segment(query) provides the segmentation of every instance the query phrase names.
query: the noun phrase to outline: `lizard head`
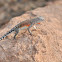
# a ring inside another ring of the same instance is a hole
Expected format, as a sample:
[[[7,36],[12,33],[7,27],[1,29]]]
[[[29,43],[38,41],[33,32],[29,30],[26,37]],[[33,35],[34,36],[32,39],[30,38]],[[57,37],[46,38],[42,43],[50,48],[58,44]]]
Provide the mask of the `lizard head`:
[[[42,22],[44,19],[44,18],[40,16],[38,17]]]
[[[37,18],[36,23],[40,24],[41,21],[44,21],[44,18],[40,16],[38,17]]]

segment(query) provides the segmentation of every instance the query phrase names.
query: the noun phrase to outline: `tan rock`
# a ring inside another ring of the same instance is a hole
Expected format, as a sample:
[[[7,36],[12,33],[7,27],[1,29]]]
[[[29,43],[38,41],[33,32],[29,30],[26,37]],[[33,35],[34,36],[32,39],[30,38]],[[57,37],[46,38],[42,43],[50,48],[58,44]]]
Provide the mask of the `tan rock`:
[[[54,5],[47,6],[43,8],[41,8],[41,7],[34,10],[30,12],[28,12],[21,16],[17,17],[16,17],[12,19],[11,20],[5,27],[4,29],[0,29],[0,37],[3,35],[18,23],[25,20],[32,18],[33,18],[33,14],[32,16],[31,12],[35,15],[44,17],[45,19],[40,25],[36,25],[37,29],[35,30],[34,31],[32,27],[31,30],[33,34],[33,36],[30,36],[28,32],[29,31],[23,30],[21,33],[21,30],[16,39],[17,40],[13,40],[13,36],[10,35],[12,34],[8,35],[8,38],[3,39],[5,40],[0,41],[0,62],[62,62],[62,15],[61,17],[62,13],[62,7],[59,3],[58,5],[56,4],[52,4]],[[13,32],[12,35],[14,35]]]

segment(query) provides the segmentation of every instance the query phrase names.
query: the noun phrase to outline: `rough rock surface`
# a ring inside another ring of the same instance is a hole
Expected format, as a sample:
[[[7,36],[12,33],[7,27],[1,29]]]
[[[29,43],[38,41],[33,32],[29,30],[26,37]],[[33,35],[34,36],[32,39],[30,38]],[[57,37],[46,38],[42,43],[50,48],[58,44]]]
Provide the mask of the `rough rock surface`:
[[[0,41],[0,62],[62,62],[62,4],[60,1],[59,4],[54,3],[53,6],[51,3],[50,6],[46,6],[45,8],[41,8],[41,7],[36,9],[32,11],[30,11],[21,16],[13,18],[9,23],[4,26],[6,27],[1,28],[0,31],[0,37],[6,33],[8,31],[14,26],[18,23],[24,20],[28,19],[33,18],[33,14],[32,16],[31,12],[35,15],[44,17],[45,19],[40,25],[36,25],[37,29],[35,31],[32,27],[31,30],[33,34],[34,35],[30,36],[27,30],[24,30],[20,31],[15,41],[13,38],[13,35],[15,34],[12,33],[5,38],[4,40]]]

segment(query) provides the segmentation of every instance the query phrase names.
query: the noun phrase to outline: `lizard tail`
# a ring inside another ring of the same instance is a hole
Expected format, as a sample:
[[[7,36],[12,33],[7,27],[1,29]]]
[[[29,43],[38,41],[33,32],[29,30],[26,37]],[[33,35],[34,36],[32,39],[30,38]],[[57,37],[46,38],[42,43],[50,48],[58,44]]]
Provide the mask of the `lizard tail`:
[[[5,34],[5,35],[0,38],[1,41],[3,39],[13,31],[15,30],[13,29],[10,30],[10,31]]]

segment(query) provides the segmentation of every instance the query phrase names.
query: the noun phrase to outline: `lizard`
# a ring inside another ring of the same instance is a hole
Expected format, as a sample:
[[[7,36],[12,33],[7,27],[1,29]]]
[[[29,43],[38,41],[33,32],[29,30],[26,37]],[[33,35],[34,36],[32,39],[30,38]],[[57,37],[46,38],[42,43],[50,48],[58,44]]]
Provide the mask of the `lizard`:
[[[19,23],[9,31],[5,34],[3,34],[5,35],[1,37],[0,40],[4,39],[4,38],[12,32],[15,31],[14,39],[15,39],[20,29],[24,29],[27,28],[27,29],[30,34],[31,35],[32,35],[32,31],[31,33],[30,29],[34,24],[39,23],[44,20],[44,18],[40,16],[38,17],[36,17],[32,19],[23,21]]]

